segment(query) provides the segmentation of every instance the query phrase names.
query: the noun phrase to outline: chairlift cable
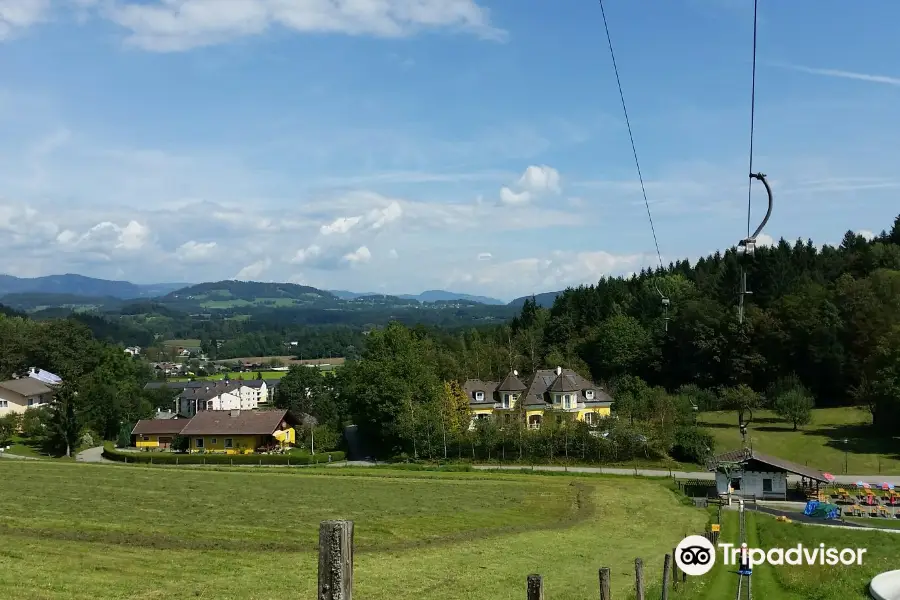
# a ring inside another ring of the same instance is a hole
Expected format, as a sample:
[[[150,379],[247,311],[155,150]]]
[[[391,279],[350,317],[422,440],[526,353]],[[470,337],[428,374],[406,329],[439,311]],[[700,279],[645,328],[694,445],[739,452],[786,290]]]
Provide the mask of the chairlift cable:
[[[663,269],[663,263],[656,233],[651,213],[636,149],[634,138],[628,114],[622,86],[618,70],[604,7],[603,0],[599,0],[600,7],[616,80],[624,115],[633,153],[642,193],[653,237],[660,268]]]
[[[758,9],[758,0],[754,0],[753,44],[752,49],[752,75],[751,79],[750,124],[749,151],[749,173],[753,174],[753,161],[755,118],[755,88],[756,74],[757,52]],[[750,237],[751,231],[751,200],[752,178],[748,182],[747,230],[747,236]]]
[[[635,143],[622,86],[617,66],[607,19],[604,7],[603,0],[599,0],[600,8],[602,16],[610,54],[625,120],[633,153],[636,168],[652,234],[659,264],[660,271],[664,270],[659,244],[643,179]],[[661,299],[664,311],[664,317],[665,331],[668,332],[668,317],[669,301],[667,296],[661,292],[659,288],[654,282],[654,286]]]

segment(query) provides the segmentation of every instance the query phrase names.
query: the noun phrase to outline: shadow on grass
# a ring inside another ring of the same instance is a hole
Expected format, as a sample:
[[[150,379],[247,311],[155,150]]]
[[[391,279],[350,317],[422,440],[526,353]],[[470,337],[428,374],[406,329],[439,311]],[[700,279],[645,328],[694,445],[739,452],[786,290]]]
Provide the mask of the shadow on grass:
[[[879,435],[871,425],[861,424],[848,424],[823,427],[803,431],[805,435],[814,435],[828,438],[826,446],[841,451],[845,451],[852,454],[876,454],[894,460],[900,460],[900,444],[896,437]]]

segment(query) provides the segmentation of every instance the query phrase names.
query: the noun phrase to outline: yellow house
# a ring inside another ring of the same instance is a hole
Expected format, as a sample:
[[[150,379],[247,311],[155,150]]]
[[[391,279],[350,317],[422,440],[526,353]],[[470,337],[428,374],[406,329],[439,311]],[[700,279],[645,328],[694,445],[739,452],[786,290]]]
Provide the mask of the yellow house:
[[[201,411],[192,418],[160,419],[142,420],[138,422],[132,432],[137,448],[168,450],[175,436],[179,435],[189,438],[189,451],[234,454],[291,447],[296,443],[296,427],[300,422],[288,410],[231,410],[227,411]]]
[[[173,418],[169,419],[159,419],[139,420],[131,432],[136,447],[142,449],[158,449],[165,450],[169,449],[174,437],[179,434],[189,421],[185,418]]]
[[[577,420],[585,421],[590,425],[598,425],[601,419],[609,416],[613,400],[600,385],[586,379],[572,370],[558,367],[554,370],[550,369],[538,370],[523,383],[517,371],[511,371],[500,383],[480,380],[467,380],[463,387],[469,399],[469,406],[473,416],[473,427],[476,420],[493,417],[501,426],[513,418],[513,411],[518,406],[523,406],[528,428],[539,429],[546,409],[551,409],[574,414]]]
[[[180,434],[190,439],[189,451],[233,454],[246,453],[292,447],[296,442],[296,427],[300,422],[288,410],[232,410],[230,411],[201,411],[189,421]]]

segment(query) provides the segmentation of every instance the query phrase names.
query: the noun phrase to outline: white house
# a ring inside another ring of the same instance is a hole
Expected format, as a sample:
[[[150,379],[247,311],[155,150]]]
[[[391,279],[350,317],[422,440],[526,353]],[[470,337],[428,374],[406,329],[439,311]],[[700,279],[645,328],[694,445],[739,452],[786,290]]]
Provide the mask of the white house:
[[[46,370],[33,367],[31,367],[29,371],[28,376],[50,386],[62,384],[62,380],[59,376]]]
[[[141,348],[136,346],[131,346],[133,347],[126,347],[124,350],[125,353],[130,355],[131,356],[136,356],[140,355],[141,351]]]
[[[23,413],[29,408],[35,408],[49,404],[52,400],[53,390],[47,385],[35,378],[27,377],[0,382],[0,417],[13,413]]]
[[[709,469],[715,472],[717,493],[721,496],[730,495],[763,499],[786,499],[788,491],[788,477],[792,474],[800,477],[803,483],[816,486],[827,481],[821,471],[778,458],[763,454],[751,449],[743,449],[730,451],[714,458],[708,465]]]
[[[199,412],[210,410],[250,410],[257,409],[261,403],[265,404],[268,399],[267,389],[263,380],[244,381],[224,380],[225,381],[191,382],[193,386],[184,388],[176,400],[176,412],[189,416],[193,416]]]

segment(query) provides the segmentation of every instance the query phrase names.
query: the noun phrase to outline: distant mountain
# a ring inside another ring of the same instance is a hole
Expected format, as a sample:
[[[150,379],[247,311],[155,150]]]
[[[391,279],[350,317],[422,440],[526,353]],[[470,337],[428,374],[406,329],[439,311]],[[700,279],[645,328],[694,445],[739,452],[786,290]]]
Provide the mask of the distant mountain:
[[[315,288],[291,283],[274,283],[228,280],[193,285],[176,290],[158,299],[158,302],[188,310],[199,308],[206,309],[232,309],[252,306],[278,308],[304,306],[332,306],[340,302],[332,293]]]
[[[556,299],[563,291],[558,291],[554,292],[547,292],[533,295],[538,306],[546,308],[552,307]],[[521,308],[524,304],[526,299],[531,298],[532,294],[515,299],[508,303],[508,306],[517,308]]]
[[[367,296],[376,296],[381,295],[375,292],[365,292],[361,293],[348,291],[344,290],[326,290],[336,297],[342,300],[351,300]]]
[[[92,297],[111,297],[121,299],[147,298],[164,295],[176,289],[185,287],[185,283],[164,283],[144,285],[136,284],[125,281],[113,281],[87,277],[75,274],[65,274],[31,278],[20,278],[8,275],[0,275],[0,295],[30,293],[63,294]]]
[[[441,290],[430,290],[417,294],[400,294],[386,295],[405,300],[415,300],[419,302],[443,302],[460,300],[465,301],[488,305],[506,305],[506,302],[495,298]],[[334,294],[337,298],[345,300],[351,300],[363,297],[374,296],[385,296],[381,293],[369,292],[361,293],[342,290],[329,290],[330,293]]]
[[[0,303],[17,310],[26,312],[37,311],[48,308],[91,309],[109,309],[122,305],[124,301],[122,299],[110,296],[96,297],[62,293],[29,292],[0,295]]]

